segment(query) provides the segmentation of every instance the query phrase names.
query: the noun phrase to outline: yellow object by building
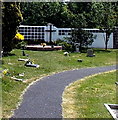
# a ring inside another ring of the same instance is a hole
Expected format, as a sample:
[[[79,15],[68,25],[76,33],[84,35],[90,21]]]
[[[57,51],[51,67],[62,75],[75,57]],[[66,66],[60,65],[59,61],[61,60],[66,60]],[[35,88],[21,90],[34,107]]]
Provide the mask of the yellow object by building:
[[[15,35],[16,40],[17,39],[20,40],[24,40],[24,36],[22,34],[18,33]]]

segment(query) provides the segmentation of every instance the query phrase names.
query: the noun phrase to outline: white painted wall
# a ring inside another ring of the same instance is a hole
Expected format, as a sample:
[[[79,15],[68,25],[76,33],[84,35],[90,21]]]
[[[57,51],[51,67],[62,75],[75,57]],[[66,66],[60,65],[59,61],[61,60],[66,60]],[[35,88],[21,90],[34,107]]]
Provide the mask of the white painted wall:
[[[92,34],[97,36],[95,40],[94,38],[94,41],[92,45],[89,47],[98,48],[105,48],[105,45],[106,33],[94,33]],[[110,38],[108,44],[108,48],[113,48],[113,32],[110,36]]]
[[[100,33],[96,32],[98,33],[94,33],[92,34],[97,36],[95,40],[94,38],[94,41],[92,45],[89,47],[98,48],[105,48],[105,41],[104,43],[106,35],[105,33]],[[70,37],[70,35],[59,35],[59,30],[71,30],[71,28],[58,28],[54,26],[52,26],[52,30],[54,30],[56,31],[52,33],[52,41],[57,41],[55,40],[60,39],[64,40],[64,37]],[[110,36],[110,39],[108,43],[108,48],[113,48],[113,32]],[[49,26],[30,26],[24,25],[26,26],[22,25],[19,27],[44,27],[45,30],[50,30]],[[48,42],[49,42],[50,34],[50,32],[45,32],[44,35],[45,41]],[[83,29],[86,30],[99,30],[97,29],[90,29],[86,28],[88,29]]]
[[[71,28],[58,28],[57,31],[57,33],[56,39],[59,39],[64,40],[64,38],[69,37],[71,36],[66,34],[67,35],[59,35],[58,32],[59,34],[59,30],[71,30]]]

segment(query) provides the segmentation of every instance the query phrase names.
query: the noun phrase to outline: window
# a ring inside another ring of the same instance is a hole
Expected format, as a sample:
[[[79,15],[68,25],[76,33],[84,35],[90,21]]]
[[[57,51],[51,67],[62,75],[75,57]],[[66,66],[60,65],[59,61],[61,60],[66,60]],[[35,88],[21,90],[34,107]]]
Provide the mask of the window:
[[[65,35],[65,33],[63,32],[60,34]]]
[[[71,30],[59,30],[58,35],[71,35]]]
[[[61,30],[59,30],[59,35],[61,35]]]
[[[68,35],[71,35],[70,31],[69,33],[68,31]]]

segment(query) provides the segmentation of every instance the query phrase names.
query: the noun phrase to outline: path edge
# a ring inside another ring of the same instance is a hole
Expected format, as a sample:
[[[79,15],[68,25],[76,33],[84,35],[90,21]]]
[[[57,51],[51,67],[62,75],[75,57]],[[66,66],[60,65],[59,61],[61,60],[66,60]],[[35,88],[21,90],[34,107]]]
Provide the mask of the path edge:
[[[64,102],[64,97],[67,90],[69,86],[70,86],[76,82],[79,82],[77,81],[81,82],[82,80],[82,82],[90,78],[95,77],[95,76],[109,73],[116,72],[117,70],[116,68],[115,70],[111,70],[107,71],[94,74],[87,76],[81,79],[75,81],[66,86],[62,94],[62,105],[61,103],[62,111],[62,118],[66,118],[64,116],[64,110],[63,106]]]
[[[33,81],[30,83],[29,84],[21,93],[21,95],[19,97],[19,101],[16,105],[16,108],[12,110],[11,111],[11,115],[7,118],[12,118],[10,117],[14,116],[15,110],[19,109],[19,108],[22,103],[24,94],[28,91],[29,88],[37,82],[40,82],[38,81],[43,80],[43,78],[55,75],[56,74],[58,74],[69,71],[73,71],[78,70],[92,68],[97,68],[104,67],[117,66],[115,65],[112,65],[108,66],[104,66],[94,67],[90,67],[76,68],[68,70],[58,71],[59,72],[54,72],[47,74],[41,75],[41,77],[40,77],[34,81]],[[62,95],[63,95],[63,94],[62,93]],[[63,116],[63,115],[62,114],[62,116]]]
[[[19,108],[22,103],[24,94],[28,91],[29,88],[37,82],[38,82],[44,78],[47,77],[52,76],[56,74],[59,74],[64,72],[77,70],[91,68],[97,68],[95,67],[86,67],[82,68],[76,68],[68,70],[66,70],[55,72],[50,72],[52,73],[42,75],[38,78],[30,83],[29,84],[21,93],[21,95],[20,95],[18,100],[20,101],[16,104],[16,108],[12,110],[11,111],[11,115],[7,118],[12,118],[10,117],[14,116],[14,114],[15,110],[19,109]],[[111,67],[109,66],[98,66],[101,67]],[[110,65],[113,66],[115,65]]]

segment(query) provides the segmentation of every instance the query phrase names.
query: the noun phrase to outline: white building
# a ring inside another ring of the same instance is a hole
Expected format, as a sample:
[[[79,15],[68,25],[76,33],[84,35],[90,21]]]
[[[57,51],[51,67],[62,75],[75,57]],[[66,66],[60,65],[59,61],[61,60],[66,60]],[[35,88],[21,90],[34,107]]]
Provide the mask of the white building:
[[[64,39],[64,37],[69,37],[71,34],[71,28],[58,28],[50,24],[46,25],[48,26],[36,26],[20,25],[18,32],[19,31],[23,36],[24,34],[25,40],[36,40],[44,42],[44,41],[46,42],[55,41],[58,39]],[[105,42],[106,33],[103,32],[98,29],[83,29],[91,32],[94,33],[92,34],[96,36],[96,40],[95,38],[94,41],[92,45],[89,47],[101,48],[105,48],[105,44],[104,40]],[[113,32],[110,36],[110,38],[108,44],[108,48],[114,48]]]

